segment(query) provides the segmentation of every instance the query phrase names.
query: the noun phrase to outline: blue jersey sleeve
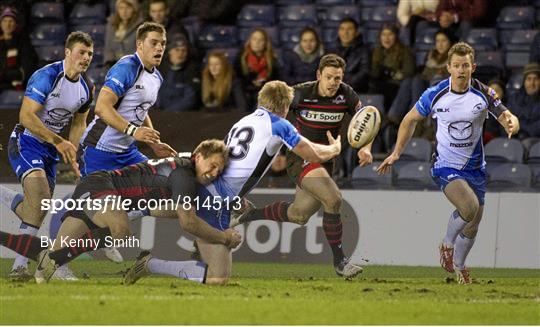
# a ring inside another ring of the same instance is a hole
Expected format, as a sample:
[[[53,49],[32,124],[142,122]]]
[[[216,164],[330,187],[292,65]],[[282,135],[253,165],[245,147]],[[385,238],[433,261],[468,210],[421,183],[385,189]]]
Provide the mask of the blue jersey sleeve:
[[[441,95],[445,93],[449,88],[449,80],[444,80],[432,87],[431,87],[424,91],[420,98],[416,103],[415,106],[418,111],[422,116],[426,117],[430,115],[433,105]]]
[[[114,65],[108,72],[105,79],[104,86],[106,86],[110,89],[119,97],[121,97],[132,87],[136,80],[138,74],[141,67],[136,63],[128,58],[125,58]]]
[[[40,104],[44,105],[47,98],[48,94],[52,91],[55,79],[55,73],[48,70],[50,69],[43,68],[35,72],[31,77],[29,81],[25,92],[25,96],[30,98]]]
[[[294,126],[290,122],[282,118],[280,118],[272,121],[272,134],[281,138],[284,144],[290,149],[294,148],[300,141],[300,136],[298,132]]]

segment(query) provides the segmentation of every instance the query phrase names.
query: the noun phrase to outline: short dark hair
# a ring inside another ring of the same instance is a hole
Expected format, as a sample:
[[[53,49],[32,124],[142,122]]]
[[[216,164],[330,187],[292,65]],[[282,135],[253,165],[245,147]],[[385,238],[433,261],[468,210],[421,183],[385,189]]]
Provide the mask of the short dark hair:
[[[208,139],[201,142],[196,148],[193,152],[192,157],[199,153],[206,159],[207,158],[212,155],[217,154],[221,155],[226,163],[228,159],[229,151],[228,147],[222,140],[216,139]]]
[[[69,34],[66,40],[65,44],[65,48],[72,50],[73,46],[77,43],[81,43],[88,47],[92,46],[94,43],[92,37],[87,33],[80,31],[74,31]]]
[[[339,26],[344,23],[352,23],[354,26],[357,31],[359,27],[359,26],[358,22],[351,17],[345,17],[340,21]]]
[[[448,52],[448,64],[450,64],[452,56],[455,54],[455,55],[462,56],[470,55],[472,63],[476,62],[475,61],[475,50],[468,44],[464,42],[458,42],[451,47]]]
[[[153,32],[157,32],[161,34],[165,35],[166,33],[165,27],[161,24],[153,22],[144,22],[144,23],[140,25],[137,29],[136,36],[136,40],[139,41],[144,41],[148,33]]]
[[[345,71],[346,65],[346,63],[344,59],[339,56],[335,54],[328,54],[323,56],[320,60],[318,70],[322,73],[323,69],[327,67],[341,68],[344,72]]]

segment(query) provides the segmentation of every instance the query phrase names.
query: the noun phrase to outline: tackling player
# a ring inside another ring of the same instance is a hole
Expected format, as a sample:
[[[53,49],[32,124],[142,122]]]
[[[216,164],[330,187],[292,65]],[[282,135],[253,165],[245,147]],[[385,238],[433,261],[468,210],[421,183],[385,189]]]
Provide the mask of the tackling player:
[[[333,264],[337,274],[348,278],[356,275],[363,270],[358,264],[353,263],[344,254],[342,247],[342,225],[340,212],[342,201],[340,190],[331,177],[334,161],[321,163],[303,159],[291,151],[287,153],[287,171],[289,176],[297,186],[294,203],[276,202],[259,209],[248,210],[244,213],[233,218],[231,222],[232,227],[245,222],[263,219],[268,219],[280,222],[290,222],[303,225],[323,206],[323,229],[333,254]],[[342,58],[334,54],[322,56],[317,73],[317,81],[307,82],[294,86],[295,95],[291,108],[296,125],[300,132],[312,141],[323,144],[327,142],[325,135],[329,130],[334,137],[339,133],[345,114],[353,115],[362,107],[358,96],[350,86],[342,82],[346,65]],[[372,163],[371,148],[371,143],[357,151],[361,167]]]
[[[327,145],[313,143],[299,134],[295,128],[285,119],[294,96],[294,90],[285,83],[280,81],[272,81],[265,84],[258,94],[258,108],[251,114],[246,116],[233,125],[226,138],[229,151],[229,163],[222,175],[210,185],[199,188],[198,195],[203,198],[216,199],[223,199],[221,209],[216,210],[212,208],[201,207],[197,215],[207,221],[210,225],[219,230],[229,229],[230,209],[236,209],[226,204],[235,199],[240,199],[250,192],[264,176],[283,144],[291,151],[301,157],[312,162],[324,162],[338,155],[341,149],[340,136],[335,139],[327,132]],[[211,244],[206,240],[199,238],[197,244],[203,261],[208,264],[207,284],[226,284],[231,273],[232,260],[230,248],[217,244]],[[125,284],[131,284],[152,271],[148,264],[149,260],[158,260],[147,253],[142,253],[136,263],[128,272],[124,280]],[[175,276],[175,267],[171,263],[171,269],[162,272]]]
[[[486,188],[486,179],[482,135],[483,124],[489,113],[495,117],[504,128],[509,138],[519,131],[519,120],[498,99],[496,92],[471,76],[476,67],[474,59],[475,53],[473,48],[465,42],[456,43],[449,51],[447,68],[451,77],[426,90],[415,105],[404,118],[399,129],[395,149],[381,164],[377,169],[380,174],[386,173],[399,158],[403,150],[413,134],[417,123],[432,114],[437,123],[436,134],[437,146],[431,171],[433,178],[448,199],[456,208],[450,216],[445,237],[439,247],[441,266],[450,273],[455,271],[459,284],[468,284],[472,282],[469,271],[465,265],[466,258],[474,243],[480,221],[483,213]]]
[[[21,219],[20,233],[32,236],[36,235],[47,212],[41,209],[41,200],[50,199],[54,191],[56,179],[56,166],[60,155],[65,163],[69,163],[78,176],[79,172],[76,161],[76,154],[79,141],[86,127],[86,119],[89,107],[93,100],[94,87],[85,74],[91,62],[93,54],[93,40],[87,33],[77,31],[69,34],[65,43],[65,56],[64,60],[50,64],[36,71],[31,77],[26,89],[19,115],[20,123],[16,125],[9,140],[8,153],[10,164],[22,184],[24,195],[1,186],[2,201]],[[25,279],[29,277],[26,257],[17,255],[10,276],[17,279]],[[60,131],[72,120],[68,140],[59,136]]]

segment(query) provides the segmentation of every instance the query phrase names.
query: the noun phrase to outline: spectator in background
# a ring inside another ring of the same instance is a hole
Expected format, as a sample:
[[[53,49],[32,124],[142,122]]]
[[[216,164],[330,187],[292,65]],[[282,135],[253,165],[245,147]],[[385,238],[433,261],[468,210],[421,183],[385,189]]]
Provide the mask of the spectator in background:
[[[439,4],[436,11],[437,19],[441,28],[445,29],[449,29],[457,35],[460,39],[465,37],[470,29],[475,25],[480,25],[485,21],[488,10],[488,2],[485,0],[440,0]]]
[[[159,93],[157,107],[166,111],[176,111],[174,112],[195,110],[199,108],[200,102],[200,93],[201,85],[199,63],[195,61],[190,52],[190,48],[187,38],[180,34],[176,39],[172,39],[167,46],[168,60],[164,60],[160,69],[163,76],[163,83]]]
[[[278,75],[278,64],[273,49],[271,41],[266,31],[261,28],[255,28],[251,33],[239,55],[235,65],[237,73],[241,81],[245,93],[245,97],[247,101],[247,107],[250,111],[255,109],[257,101],[257,96],[258,92],[267,81],[274,80]]]
[[[27,80],[34,71],[37,60],[37,56],[33,47],[27,35],[18,31],[17,26],[17,16],[15,10],[7,6],[2,12],[0,16],[0,90],[7,89],[13,89],[22,91],[25,89]]]
[[[388,120],[396,125],[396,131],[403,118],[413,105],[413,101],[416,101],[429,86],[434,85],[444,79],[449,77],[447,66],[448,52],[450,48],[457,40],[450,34],[443,30],[439,30],[435,35],[435,48],[429,51],[427,55],[423,71],[411,78],[404,79],[400,85],[396,96],[388,112]]]
[[[150,0],[148,3],[148,15],[147,20],[164,25],[168,36],[169,37],[173,36],[176,37],[180,34],[184,36],[186,40],[189,39],[187,30],[185,28],[182,24],[170,18],[170,10],[166,0]]]
[[[115,11],[113,15],[109,17],[109,20],[106,27],[106,32],[104,52],[104,64],[109,67],[113,65],[118,60],[125,55],[134,53],[136,45],[136,30],[139,25],[143,21],[139,12],[139,8],[137,0],[116,0]]]
[[[336,54],[346,60],[346,69],[344,78],[344,82],[351,86],[357,93],[366,92],[368,88],[370,64],[370,55],[369,48],[363,43],[362,38],[358,30],[358,24],[353,18],[345,18],[340,23],[338,33],[338,37],[336,49]]]
[[[531,42],[530,55],[530,62],[533,62],[540,63],[540,32],[538,32],[533,40],[532,44]]]
[[[206,110],[215,111],[221,111],[234,110],[247,111],[248,109],[240,81],[235,78],[233,69],[228,59],[224,53],[219,51],[209,53],[207,64],[202,73],[202,101]]]
[[[410,45],[414,43],[416,34],[416,30],[424,27],[428,27],[432,23],[436,22],[437,18],[435,12],[439,3],[439,0],[400,0],[397,9],[397,17],[401,27],[402,40],[408,40]]]
[[[415,59],[410,49],[399,41],[398,36],[398,30],[395,26],[385,25],[381,30],[379,37],[379,45],[373,50],[371,68],[371,73],[370,88],[372,93],[380,93],[384,95],[384,104],[385,108],[389,108],[398,90],[400,83],[407,78],[412,77],[415,72]]]
[[[242,7],[244,1],[232,0],[175,0],[173,5],[172,12],[174,13],[174,17],[180,18],[188,16],[197,16],[201,21],[214,24],[219,24],[230,25],[236,23],[236,18]]]
[[[485,145],[493,138],[501,136],[499,127],[500,125],[496,119],[492,116],[488,115],[484,128],[483,133],[483,141]],[[488,87],[494,90],[498,99],[500,99],[504,103],[508,103],[506,98],[505,89],[505,82],[497,78],[494,78],[487,83]]]
[[[540,64],[536,63],[530,63],[525,66],[524,70],[523,85],[519,91],[509,97],[508,108],[518,117],[520,124],[520,130],[517,136],[520,139],[524,139],[530,137],[540,137],[540,97],[539,93],[540,87]]]
[[[293,50],[286,52],[284,56],[284,65],[282,73],[282,79],[290,85],[294,85],[303,82],[309,81],[315,79],[320,58],[324,55],[324,49],[320,38],[315,29],[307,27],[300,32],[300,42],[295,46]]]

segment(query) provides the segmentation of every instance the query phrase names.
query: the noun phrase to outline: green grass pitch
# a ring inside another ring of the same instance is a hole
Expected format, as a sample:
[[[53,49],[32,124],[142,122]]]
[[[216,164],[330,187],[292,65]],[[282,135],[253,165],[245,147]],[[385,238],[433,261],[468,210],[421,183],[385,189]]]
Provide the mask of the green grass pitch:
[[[0,324],[135,324],[139,325],[152,324],[210,324],[322,324],[326,325],[375,324],[482,324],[505,325],[540,324],[540,270],[524,269],[473,269],[472,274],[476,281],[473,285],[457,285],[452,276],[435,267],[366,266],[363,274],[352,281],[346,281],[335,276],[330,266],[324,265],[234,263],[231,283],[225,287],[201,285],[168,277],[148,277],[129,287],[121,285],[121,271],[129,267],[130,262],[119,264],[104,261],[76,260],[71,267],[79,277],[85,275],[86,279],[75,282],[53,281],[45,286],[33,283],[14,283],[6,279],[12,262],[3,258],[0,262]]]

